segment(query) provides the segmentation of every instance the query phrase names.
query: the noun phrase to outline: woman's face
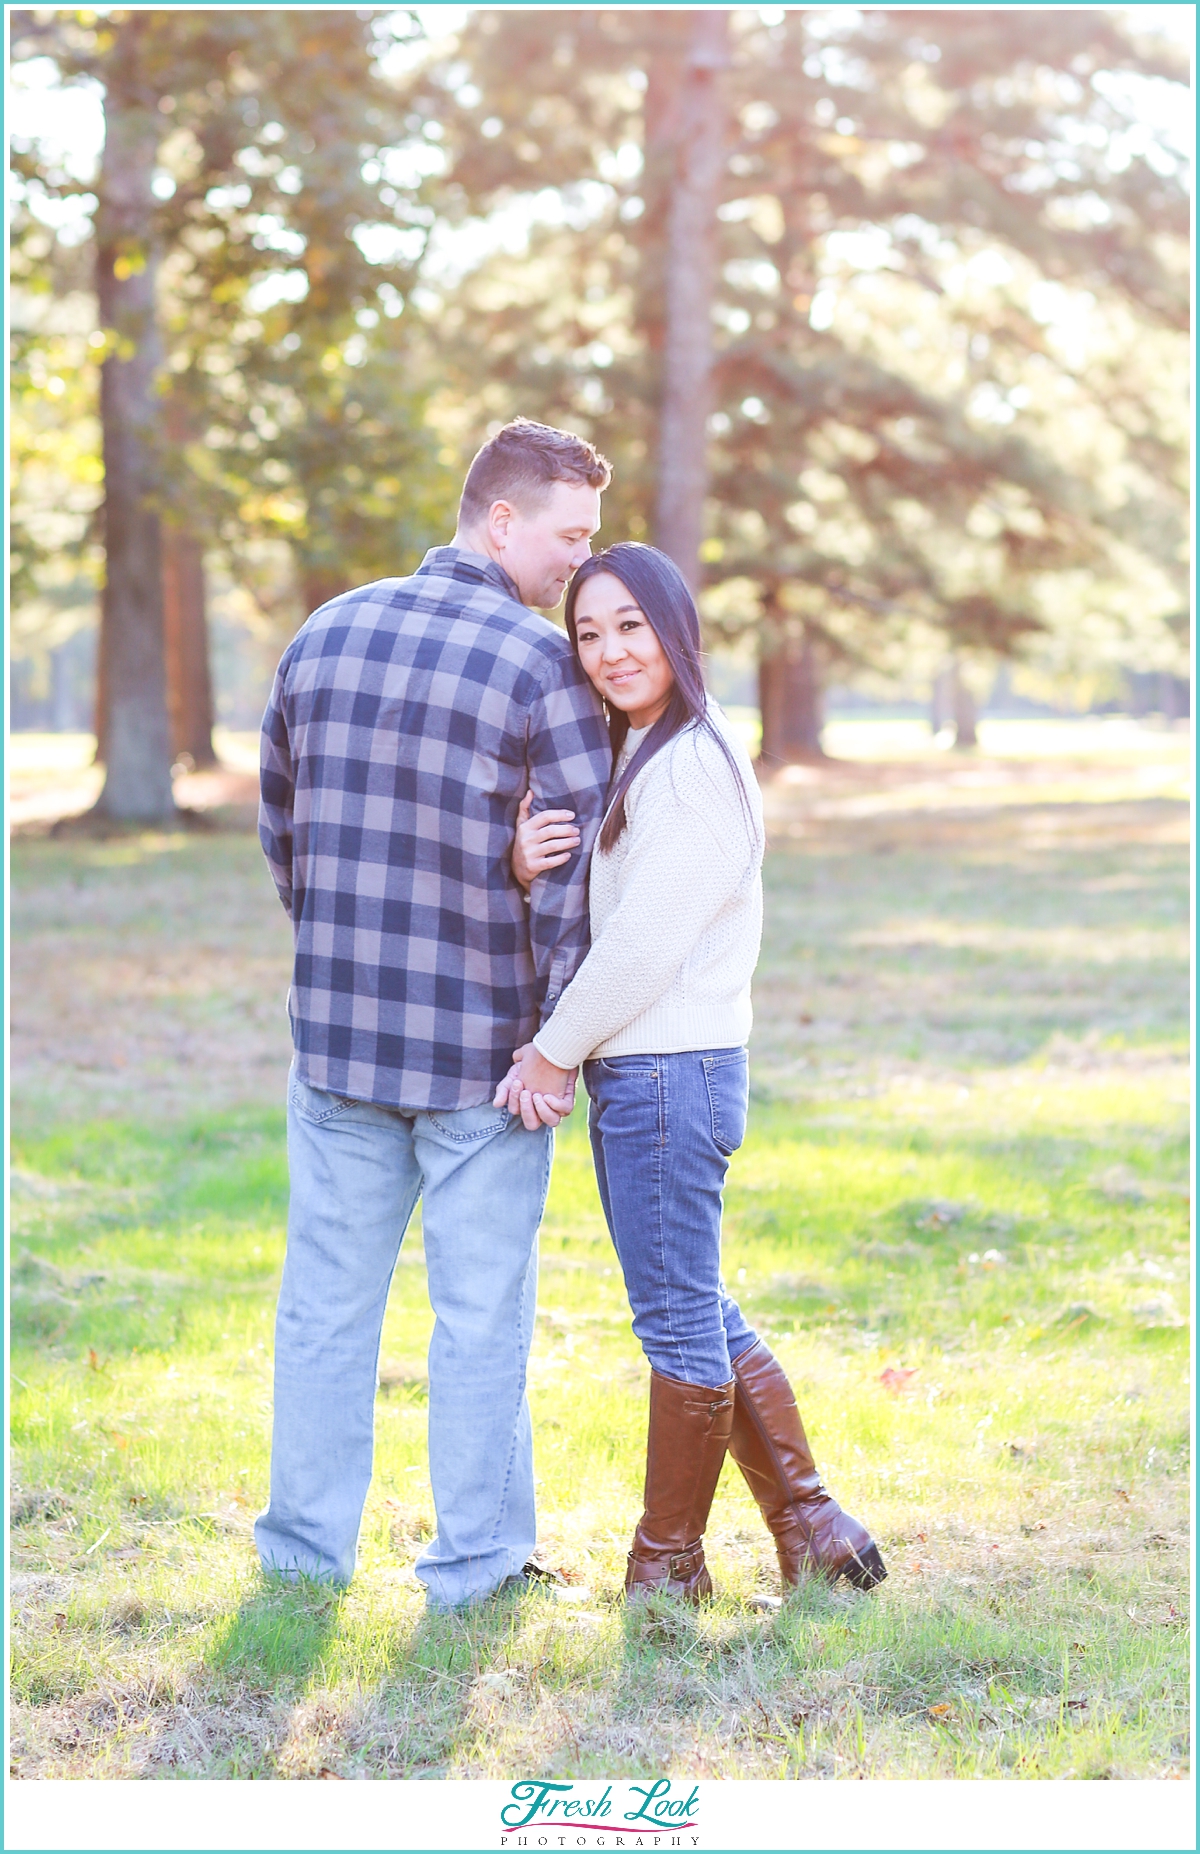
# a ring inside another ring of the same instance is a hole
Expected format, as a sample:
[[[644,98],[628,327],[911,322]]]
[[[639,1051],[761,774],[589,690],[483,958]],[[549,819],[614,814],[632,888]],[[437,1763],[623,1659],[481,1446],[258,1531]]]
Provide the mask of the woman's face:
[[[576,641],[582,666],[605,701],[626,714],[633,728],[647,727],[665,711],[674,685],[674,676],[657,635],[629,589],[611,573],[598,572],[587,579],[579,592],[575,608]]]

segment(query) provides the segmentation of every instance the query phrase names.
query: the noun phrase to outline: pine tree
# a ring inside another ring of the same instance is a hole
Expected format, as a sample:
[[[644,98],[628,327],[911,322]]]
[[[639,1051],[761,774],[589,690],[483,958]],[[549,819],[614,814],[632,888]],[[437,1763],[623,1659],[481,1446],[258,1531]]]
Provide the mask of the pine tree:
[[[1187,202],[1180,168],[1143,125],[1138,145],[1122,83],[1182,80],[1183,59],[1110,12],[1010,13],[980,8],[946,12],[789,11],[776,25],[739,14],[723,91],[732,122],[717,223],[720,242],[705,555],[709,612],[758,630],[767,760],[819,752],[821,667],[887,662],[915,638],[932,658],[951,649],[1011,655],[1077,605],[1079,576],[1103,591],[1144,576],[1160,609],[1185,593],[1183,443],[1156,383],[1114,395],[1114,381],[1146,343],[1157,343],[1158,376],[1181,365],[1187,305]],[[439,321],[458,391],[491,417],[513,409],[588,426],[619,464],[609,509],[633,531],[658,533],[665,477],[679,452],[662,453],[672,145],[661,128],[686,66],[690,19],[680,12],[473,14],[450,58],[419,75],[420,108],[444,126],[449,167],[430,186],[441,211],[486,211],[547,185],[577,190],[578,222],[537,232],[524,267],[502,256],[444,295]],[[1074,366],[1044,309],[1047,292],[1087,291],[1111,338],[1104,368]]]
[[[198,550],[219,540],[235,548],[249,532],[283,533],[293,546],[307,591],[352,583],[364,551],[397,567],[411,558],[414,533],[441,483],[435,445],[394,319],[413,272],[409,255],[363,250],[364,227],[397,241],[423,239],[427,222],[410,218],[411,186],[392,186],[384,168],[410,138],[403,110],[375,66],[387,35],[404,29],[403,15],[164,10],[14,15],[14,57],[52,57],[65,83],[87,78],[103,86],[107,138],[96,190],[95,284],[105,342],[101,384],[105,562],[99,678],[106,779],[98,814],[128,822],[170,819],[172,742],[166,683],[162,565],[164,518],[174,598],[176,656],[196,659]],[[19,230],[31,279],[48,268],[32,203],[86,192],[87,184],[53,171],[37,144],[13,151],[29,197]],[[279,281],[295,300],[254,309]],[[369,375],[369,408],[348,388]],[[380,328],[372,372],[366,326]],[[415,479],[398,489],[394,472],[409,464]],[[205,694],[193,684],[193,721]]]

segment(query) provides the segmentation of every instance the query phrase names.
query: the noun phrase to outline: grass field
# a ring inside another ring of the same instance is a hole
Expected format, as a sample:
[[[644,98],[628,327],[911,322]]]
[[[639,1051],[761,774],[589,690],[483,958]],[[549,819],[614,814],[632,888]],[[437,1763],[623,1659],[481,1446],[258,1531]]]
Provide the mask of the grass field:
[[[376,1458],[357,1579],[348,1593],[265,1588],[256,1571],[249,1528],[266,1492],[272,1318],[287,1203],[282,1120],[288,933],[250,836],[241,834],[14,845],[13,1768],[19,1777],[327,1777],[689,1774],[714,1777],[1179,1777],[1187,1768],[1188,1167],[1186,741],[1166,736],[1120,751],[855,761],[772,786],[767,940],[757,988],[753,1121],[727,1192],[726,1276],[787,1366],[832,1490],[873,1528],[892,1575],[874,1596],[807,1587],[772,1615],[754,1601],[778,1587],[769,1542],[735,1470],[726,1466],[708,1538],[719,1600],[700,1613],[623,1609],[618,1590],[639,1496],[646,1385],[577,1122],[561,1136],[547,1221],[532,1379],[544,1550],[571,1580],[561,1597],[500,1598],[467,1617],[428,1619],[410,1565],[432,1521],[424,1454],[426,1307],[419,1227],[405,1246],[385,1327]]]

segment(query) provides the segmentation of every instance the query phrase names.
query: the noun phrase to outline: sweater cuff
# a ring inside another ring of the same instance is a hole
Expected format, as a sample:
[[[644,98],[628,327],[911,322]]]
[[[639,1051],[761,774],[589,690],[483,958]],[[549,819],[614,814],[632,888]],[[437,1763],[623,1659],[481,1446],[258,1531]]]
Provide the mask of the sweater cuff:
[[[544,1058],[555,1066],[568,1071],[578,1067],[590,1053],[590,1046],[580,1051],[567,1034],[554,1035],[554,1026],[552,1020],[536,1033],[532,1040],[533,1045]]]

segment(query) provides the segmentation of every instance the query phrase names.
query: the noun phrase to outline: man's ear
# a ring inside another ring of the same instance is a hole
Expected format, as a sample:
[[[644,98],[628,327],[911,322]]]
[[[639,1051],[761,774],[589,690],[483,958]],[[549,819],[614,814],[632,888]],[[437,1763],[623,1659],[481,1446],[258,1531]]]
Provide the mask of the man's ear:
[[[491,505],[488,514],[488,528],[490,537],[495,545],[503,545],[507,540],[509,528],[513,519],[514,511],[511,505],[502,500],[498,500]]]

